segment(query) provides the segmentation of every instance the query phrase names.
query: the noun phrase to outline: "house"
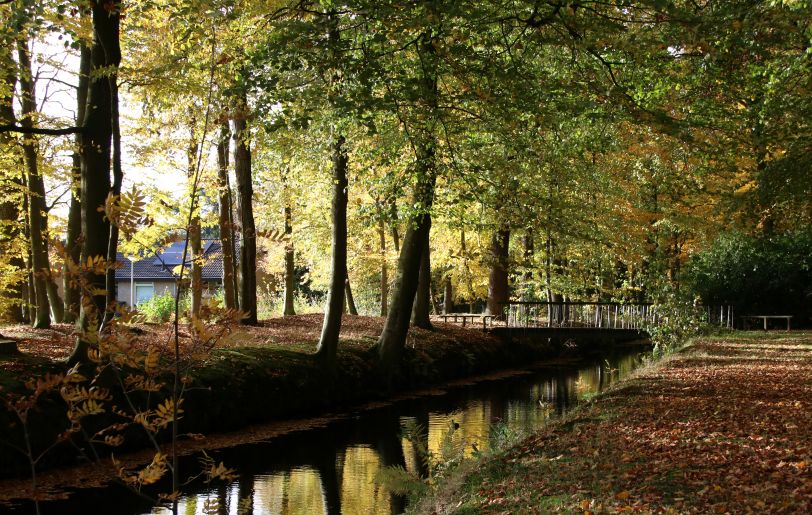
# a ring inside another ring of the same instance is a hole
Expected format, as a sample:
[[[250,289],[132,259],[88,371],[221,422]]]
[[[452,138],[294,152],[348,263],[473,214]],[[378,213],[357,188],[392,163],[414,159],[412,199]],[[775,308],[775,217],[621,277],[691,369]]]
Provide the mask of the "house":
[[[117,255],[118,266],[115,272],[118,302],[129,305],[133,303],[137,305],[150,299],[154,296],[160,296],[169,293],[174,295],[176,291],[176,279],[175,271],[183,259],[184,241],[173,243],[163,251],[132,261],[121,253]],[[212,293],[221,287],[223,280],[223,270],[222,249],[220,240],[202,240],[204,261],[202,276],[204,293]],[[190,252],[187,255],[184,278],[189,278]]]

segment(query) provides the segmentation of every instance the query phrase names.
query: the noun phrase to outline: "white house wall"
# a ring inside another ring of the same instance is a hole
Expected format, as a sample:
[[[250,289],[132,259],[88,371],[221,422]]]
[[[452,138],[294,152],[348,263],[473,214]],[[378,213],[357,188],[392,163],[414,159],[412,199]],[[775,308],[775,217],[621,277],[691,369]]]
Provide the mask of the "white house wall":
[[[174,281],[160,281],[136,280],[134,284],[152,284],[154,289],[154,296],[161,296],[167,293],[174,295],[176,286]],[[117,301],[130,306],[131,285],[129,280],[124,281],[120,280],[117,284]]]

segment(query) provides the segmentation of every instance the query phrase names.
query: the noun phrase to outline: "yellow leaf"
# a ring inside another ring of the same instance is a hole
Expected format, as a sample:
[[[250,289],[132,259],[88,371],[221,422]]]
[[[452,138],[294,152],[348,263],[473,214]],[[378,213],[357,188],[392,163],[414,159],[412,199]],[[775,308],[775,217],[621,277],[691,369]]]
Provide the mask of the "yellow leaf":
[[[629,498],[631,493],[627,490],[625,490],[620,492],[615,495],[615,498],[619,500],[625,500]]]
[[[154,374],[158,367],[159,363],[160,354],[158,349],[155,345],[151,345],[148,350],[146,358],[145,356],[144,366],[145,372],[150,375]]]

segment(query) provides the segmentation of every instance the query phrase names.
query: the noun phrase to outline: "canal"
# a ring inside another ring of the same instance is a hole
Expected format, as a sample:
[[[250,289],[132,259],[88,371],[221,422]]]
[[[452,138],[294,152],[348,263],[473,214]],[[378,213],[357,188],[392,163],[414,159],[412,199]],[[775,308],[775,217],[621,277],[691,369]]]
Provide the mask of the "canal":
[[[499,441],[538,429],[630,373],[643,362],[646,352],[639,346],[609,351],[577,363],[536,366],[529,370],[508,374],[498,374],[485,380],[457,384],[332,417],[327,424],[304,424],[305,429],[291,431],[267,440],[211,451],[211,457],[238,471],[233,483],[214,486],[195,481],[188,485],[178,501],[177,512],[185,515],[211,513],[226,514],[399,514],[405,507],[405,498],[389,493],[380,469],[396,467],[416,478],[434,474],[450,461],[486,451]],[[66,500],[41,502],[41,513],[85,513],[158,514],[173,512],[168,506],[155,506],[120,486],[112,485],[102,489],[75,489]],[[31,513],[32,505],[0,508],[13,513]],[[196,465],[188,459],[183,468],[190,470]]]

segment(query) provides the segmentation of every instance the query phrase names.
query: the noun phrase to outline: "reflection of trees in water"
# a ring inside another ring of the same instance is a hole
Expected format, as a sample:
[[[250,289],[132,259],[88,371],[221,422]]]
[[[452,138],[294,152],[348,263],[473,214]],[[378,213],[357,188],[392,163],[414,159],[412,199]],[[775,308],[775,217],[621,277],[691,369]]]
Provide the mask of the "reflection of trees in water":
[[[324,511],[329,515],[341,514],[341,492],[340,477],[343,470],[343,459],[339,459],[334,449],[320,454],[315,466],[321,481],[322,493],[324,501]]]
[[[440,413],[430,413],[429,420],[428,450],[434,460],[434,464],[441,460],[446,460],[462,453],[469,455],[474,452],[474,448],[481,449],[487,448],[491,425],[491,418],[490,403],[480,400],[471,402],[463,409],[446,414]]]
[[[341,504],[343,513],[390,514],[390,495],[383,487],[376,482],[377,473],[382,463],[376,450],[368,446],[352,446],[346,448],[343,469],[341,476]]]
[[[391,416],[386,419],[386,426],[379,431],[376,446],[382,467],[400,467],[405,468],[406,465],[403,447],[400,440],[401,427],[399,418],[395,416]],[[394,514],[399,514],[405,511],[406,503],[406,499],[402,495],[390,494],[390,511]]]
[[[238,496],[238,513],[254,513],[254,484],[252,475],[244,474],[239,477],[237,485],[238,491],[237,498]]]
[[[560,372],[555,379],[555,399],[556,413],[560,415],[567,411],[571,407],[570,396],[571,386],[572,378]]]
[[[435,413],[421,408],[413,417],[401,417],[394,408],[389,412],[378,412],[368,425],[350,426],[350,432],[328,434],[329,438],[304,439],[281,453],[291,470],[256,476],[246,472],[236,483],[181,500],[178,512],[190,515],[201,512],[207,499],[218,500],[218,513],[253,512],[274,514],[403,513],[406,499],[391,494],[375,481],[381,467],[400,466],[416,476],[427,477],[431,466],[462,453],[470,455],[474,445],[481,450],[487,449],[495,432],[495,425],[504,425],[509,432],[543,427],[549,418],[571,409],[577,397],[600,391],[635,368],[640,358],[636,356],[625,356],[620,359],[606,361],[577,370],[572,369],[553,372],[524,389],[521,395],[504,396],[502,389],[495,389],[494,393],[468,402],[458,410],[448,413]],[[419,428],[411,438],[403,437],[403,428],[408,425]],[[430,454],[435,461],[430,464],[425,458]],[[351,442],[365,442],[360,445]]]
[[[229,511],[229,504],[230,499],[227,485],[223,483],[220,483],[217,488],[218,508],[217,515],[228,515]]]

